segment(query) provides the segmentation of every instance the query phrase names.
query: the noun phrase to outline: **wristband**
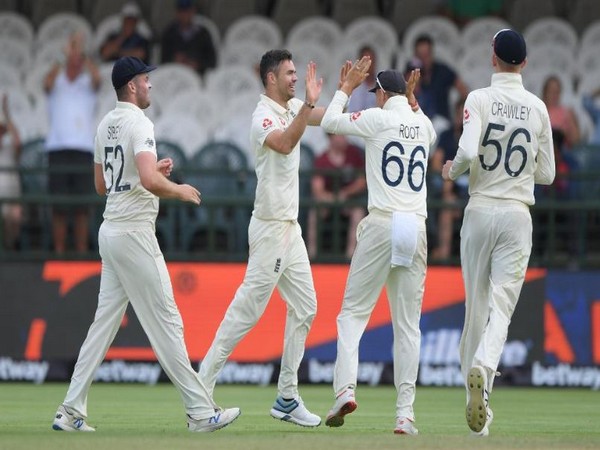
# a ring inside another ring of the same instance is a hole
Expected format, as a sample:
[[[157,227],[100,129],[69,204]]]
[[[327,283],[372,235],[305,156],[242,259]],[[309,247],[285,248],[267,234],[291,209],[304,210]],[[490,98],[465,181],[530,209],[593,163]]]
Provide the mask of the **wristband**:
[[[313,109],[315,108],[315,105],[310,103],[306,101],[305,100],[304,105],[306,105],[308,108]]]

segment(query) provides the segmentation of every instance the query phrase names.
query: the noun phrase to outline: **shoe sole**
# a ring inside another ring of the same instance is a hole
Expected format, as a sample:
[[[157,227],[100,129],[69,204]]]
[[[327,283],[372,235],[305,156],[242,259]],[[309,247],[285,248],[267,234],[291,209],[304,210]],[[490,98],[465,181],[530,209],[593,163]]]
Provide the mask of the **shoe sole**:
[[[330,427],[339,427],[343,426],[344,422],[344,416],[345,416],[353,412],[357,409],[357,403],[353,401],[349,401],[342,406],[337,414],[335,414],[326,418],[326,425]]]
[[[478,433],[482,431],[486,424],[487,416],[487,408],[484,399],[484,380],[481,369],[477,367],[474,367],[469,370],[467,382],[468,380],[469,401],[466,408],[466,418],[469,428],[473,431]]]
[[[401,435],[407,435],[411,436],[418,435],[418,431],[414,433],[410,433],[406,431],[399,429],[395,429],[394,432],[394,434]]]
[[[317,427],[321,424],[321,420],[316,424],[311,424],[304,422],[299,421],[289,414],[275,409],[271,409],[270,414],[272,418],[282,421],[309,428]]]

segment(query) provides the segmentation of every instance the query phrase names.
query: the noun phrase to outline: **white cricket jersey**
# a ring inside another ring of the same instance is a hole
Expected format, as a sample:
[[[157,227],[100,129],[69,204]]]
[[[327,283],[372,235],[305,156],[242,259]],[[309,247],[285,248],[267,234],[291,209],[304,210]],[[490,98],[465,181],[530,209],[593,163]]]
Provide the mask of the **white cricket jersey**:
[[[108,221],[119,222],[149,222],[154,223],[158,212],[159,201],[158,197],[151,193],[142,186],[135,161],[135,157],[139,152],[148,151],[156,154],[153,123],[145,116],[142,110],[132,103],[118,101],[115,108],[104,116],[98,127],[95,142],[95,151],[94,162],[102,165],[104,173],[104,179],[107,190],[107,199],[103,218]]]
[[[534,205],[534,183],[551,184],[555,175],[555,162],[550,120],[545,104],[537,97],[523,88],[521,75],[513,73],[497,73],[492,76],[491,86],[471,92],[466,100],[463,115],[463,133],[459,141],[459,147],[449,174],[452,180],[470,168],[469,193],[472,198],[479,196],[496,199],[517,200],[529,205]]]
[[[392,213],[396,211],[411,212],[427,218],[426,199],[427,195],[426,182],[426,173],[430,150],[436,141],[436,134],[430,119],[421,112],[413,113],[405,96],[396,96],[389,98],[382,108],[373,108],[351,113],[342,113],[348,98],[343,91],[337,91],[322,120],[321,125],[328,132],[337,134],[354,135],[364,138],[365,144],[366,177],[368,189],[368,208],[370,212],[376,210],[387,213]]]
[[[295,118],[303,104],[301,100],[294,98],[288,101],[288,108],[283,107],[262,93],[253,115],[250,136],[251,145],[255,152],[255,168],[257,176],[257,184],[253,214],[257,219],[268,220],[297,220],[299,200],[299,183],[300,141],[289,154],[282,154],[271,149],[265,145],[265,140],[270,133],[278,129],[285,130]]]

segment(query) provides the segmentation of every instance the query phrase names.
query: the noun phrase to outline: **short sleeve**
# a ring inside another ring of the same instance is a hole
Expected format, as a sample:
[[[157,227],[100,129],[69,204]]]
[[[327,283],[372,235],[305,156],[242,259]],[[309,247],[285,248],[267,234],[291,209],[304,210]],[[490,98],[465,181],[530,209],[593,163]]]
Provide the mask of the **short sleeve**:
[[[277,120],[274,114],[270,113],[263,109],[255,113],[253,117],[252,128],[252,136],[255,141],[253,144],[258,147],[262,147],[268,135],[272,132],[278,129]]]
[[[132,135],[132,147],[134,155],[136,155],[140,152],[145,151],[149,151],[156,154],[156,145],[154,135],[154,127],[152,123],[149,119],[145,118],[145,119],[137,123],[134,127]]]

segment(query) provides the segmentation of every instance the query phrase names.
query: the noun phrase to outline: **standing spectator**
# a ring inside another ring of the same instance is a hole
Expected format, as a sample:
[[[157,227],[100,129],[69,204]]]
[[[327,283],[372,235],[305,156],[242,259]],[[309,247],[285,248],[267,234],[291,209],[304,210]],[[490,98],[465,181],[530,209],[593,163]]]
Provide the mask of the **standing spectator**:
[[[431,157],[430,170],[435,188],[433,189],[439,196],[444,203],[455,203],[459,198],[463,199],[468,197],[467,187],[469,178],[464,174],[455,181],[444,180],[440,177],[444,162],[454,158],[463,128],[463,113],[464,101],[460,100],[455,103],[452,127],[441,133],[436,150]],[[437,247],[433,250],[431,255],[433,260],[447,260],[451,255],[454,231],[454,221],[460,218],[463,212],[453,207],[444,207],[439,212],[437,224]]]
[[[600,145],[600,89],[596,89],[591,95],[583,95],[583,106],[590,116],[592,120],[594,125],[594,129],[589,139],[588,143],[595,145]]]
[[[444,63],[438,62],[434,59],[434,46],[433,41],[429,35],[421,35],[417,37],[414,46],[414,59],[409,62],[409,66],[407,72],[414,68],[420,68],[421,76],[419,87],[416,94],[419,104],[423,111],[434,123],[438,115],[447,121],[450,121],[449,95],[450,91],[453,87],[457,89],[460,98],[464,99],[468,93],[465,85],[455,72]]]
[[[511,320],[524,282],[532,246],[532,222],[530,207],[535,203],[534,184],[550,185],[555,178],[555,163],[550,121],[547,109],[542,101],[523,87],[521,72],[525,65],[527,52],[524,37],[514,30],[502,29],[494,37],[492,63],[494,70],[490,86],[470,93],[465,103],[464,128],[454,160],[445,162],[442,172],[444,180],[454,180],[469,169],[469,201],[465,211],[461,234],[461,263],[466,295],[464,325],[460,343],[461,368],[467,396],[465,412],[467,423],[475,436],[487,436],[493,419],[489,399]],[[521,114],[510,113],[517,109]]]
[[[2,100],[2,108],[0,116],[0,195],[4,197],[19,197],[21,192],[20,185],[20,178],[17,171],[21,148],[21,143],[18,131],[11,119],[8,103],[8,95],[4,94]],[[7,249],[14,249],[19,235],[22,216],[22,208],[20,204],[16,203],[2,203],[1,209],[3,224],[4,244]]]
[[[216,65],[216,50],[210,32],[204,27],[194,21],[196,9],[192,0],[177,0],[176,20],[167,27],[162,36],[162,63],[174,62],[183,64],[188,66],[199,73],[200,75],[204,75],[207,69],[213,69]]]
[[[367,45],[360,49],[358,58],[367,57],[371,59],[371,68],[367,77],[353,92],[351,97],[350,97],[347,110],[351,112],[361,111],[369,108],[376,107],[376,97],[370,90],[375,81],[375,76],[377,72],[376,59],[376,54],[374,49]]]
[[[569,150],[579,143],[580,137],[580,132],[575,113],[572,109],[566,106],[561,103],[562,87],[560,79],[554,75],[547,78],[543,85],[542,98],[548,110],[550,117],[551,124],[553,129],[559,130],[564,134],[565,142],[565,148]]]
[[[313,199],[318,202],[331,203],[337,202],[342,203],[350,199],[355,199],[366,192],[366,180],[364,174],[364,158],[360,149],[350,144],[344,135],[329,134],[329,145],[323,154],[314,161],[314,168],[316,172],[312,177],[311,184]],[[348,223],[346,235],[345,258],[351,259],[356,243],[356,230],[359,222],[365,215],[365,208],[361,206],[347,206],[338,210],[327,207],[312,208],[309,213],[308,224],[308,247],[311,258],[317,255],[318,240],[318,221],[333,221],[332,214],[339,212],[343,219]]]
[[[46,76],[44,82],[44,88],[48,95],[49,121],[49,130],[46,141],[46,148],[49,153],[49,190],[51,194],[81,194],[93,193],[93,184],[91,180],[91,172],[93,165],[93,151],[96,101],[101,80],[98,68],[84,52],[84,42],[82,33],[74,33],[69,39],[66,49],[66,60],[64,68],[58,64],[54,65]],[[75,209],[75,218],[74,229],[75,247],[78,252],[88,252],[89,229],[88,227],[89,213],[88,205],[78,205]],[[52,217],[54,248],[57,253],[62,254],[66,249],[68,207],[56,206],[53,210]]]
[[[125,56],[132,56],[141,59],[147,63],[149,58],[149,42],[137,30],[138,22],[141,16],[141,11],[138,5],[134,2],[129,2],[124,5],[121,12],[122,20],[122,24],[121,29],[117,32],[110,34],[107,39],[102,45],[100,50],[100,54],[103,61],[113,61]]]

